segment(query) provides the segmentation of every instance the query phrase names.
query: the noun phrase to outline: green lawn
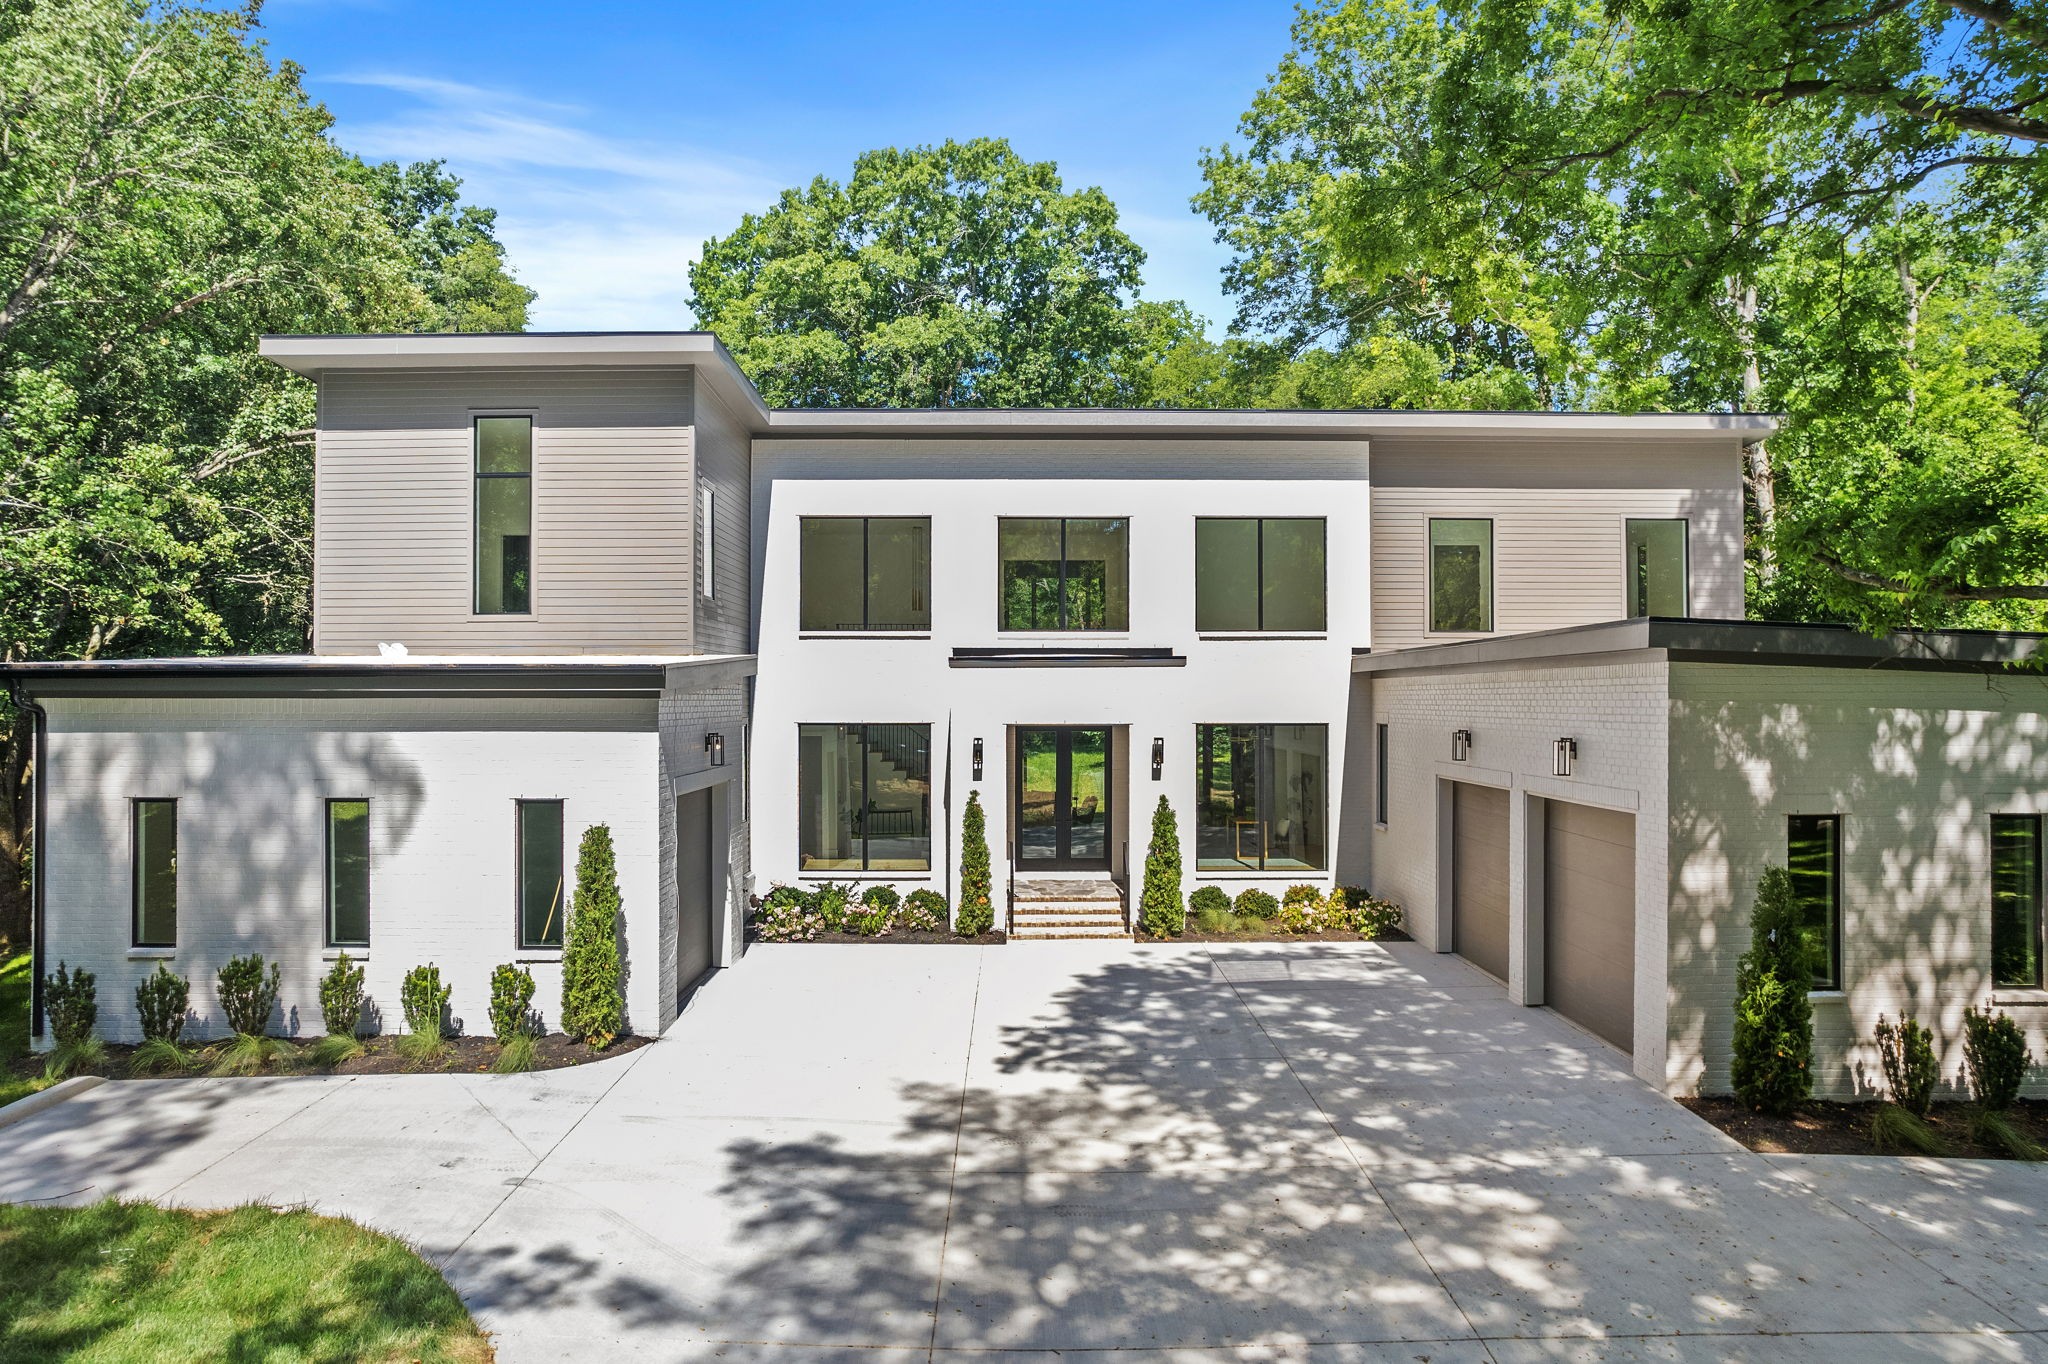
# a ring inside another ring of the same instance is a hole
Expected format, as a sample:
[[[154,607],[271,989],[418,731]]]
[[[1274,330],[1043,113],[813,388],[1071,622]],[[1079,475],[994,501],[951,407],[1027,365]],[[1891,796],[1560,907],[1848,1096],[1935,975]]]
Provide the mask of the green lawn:
[[[0,959],[0,1107],[32,1092],[40,1086],[34,1081],[17,1078],[4,1070],[6,1064],[27,1053],[29,1046],[30,973],[31,956],[24,952]]]
[[[252,1207],[197,1213],[110,1201],[82,1208],[0,1206],[0,1364],[58,1359],[106,1364],[171,1360],[287,1361],[490,1361],[492,1347],[440,1274],[401,1243],[341,1219]]]

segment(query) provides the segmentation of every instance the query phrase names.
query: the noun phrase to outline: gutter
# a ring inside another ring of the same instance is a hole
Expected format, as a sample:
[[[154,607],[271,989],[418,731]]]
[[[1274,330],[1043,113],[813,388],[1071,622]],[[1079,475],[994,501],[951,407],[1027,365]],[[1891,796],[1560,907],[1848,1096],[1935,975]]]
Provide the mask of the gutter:
[[[33,717],[32,759],[33,801],[31,836],[31,1038],[39,1039],[44,1035],[45,840],[47,800],[46,775],[48,718],[44,706],[30,698],[24,682],[18,676],[9,678],[10,699],[18,711]]]

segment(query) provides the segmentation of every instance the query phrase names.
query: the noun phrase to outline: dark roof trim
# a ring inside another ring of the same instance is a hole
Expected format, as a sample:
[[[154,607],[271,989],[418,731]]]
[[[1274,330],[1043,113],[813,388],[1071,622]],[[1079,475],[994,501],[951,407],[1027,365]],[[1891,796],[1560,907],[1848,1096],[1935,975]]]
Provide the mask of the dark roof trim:
[[[583,660],[571,658],[507,659],[387,659],[294,655],[244,655],[219,657],[30,662],[0,666],[0,678],[16,679],[32,695],[50,697],[246,696],[251,695],[504,696],[575,695],[658,698],[665,689],[699,690],[734,682],[754,674],[754,656]]]
[[[1180,667],[1186,666],[1187,659],[1168,648],[1130,647],[961,648],[952,650],[948,665],[955,668]]]
[[[1437,669],[1476,664],[1538,663],[1617,653],[1660,651],[1674,661],[1988,672],[2048,657],[2048,634],[1986,631],[1924,631],[1875,637],[1846,625],[1678,619],[1649,617],[1377,653],[1355,653],[1351,670],[1357,675]]]

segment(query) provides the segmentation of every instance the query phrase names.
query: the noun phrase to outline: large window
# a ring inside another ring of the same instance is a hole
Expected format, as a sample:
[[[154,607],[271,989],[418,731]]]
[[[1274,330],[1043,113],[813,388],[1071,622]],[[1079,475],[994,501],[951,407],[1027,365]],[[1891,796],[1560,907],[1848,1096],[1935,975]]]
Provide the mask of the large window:
[[[857,871],[926,871],[931,867],[930,792],[930,726],[901,724],[800,725],[799,730],[799,867],[806,872]]]
[[[1328,788],[1326,764],[1327,725],[1199,725],[1197,737],[1198,815],[1197,840],[1198,867],[1205,870],[1313,870],[1325,867],[1325,817]]]
[[[1428,524],[1430,631],[1445,633],[1489,633],[1493,628],[1493,522],[1485,519],[1431,519]]]
[[[1322,632],[1326,627],[1325,521],[1318,518],[1198,518],[1196,522],[1196,629],[1221,632],[1254,631]]]
[[[1128,630],[1128,520],[1120,519],[1001,518],[998,529],[1000,577],[999,629],[1006,631]]]
[[[521,800],[516,804],[517,892],[520,948],[557,948],[562,945],[566,903],[564,896],[564,803],[558,800]]]
[[[326,802],[326,842],[325,887],[327,910],[327,941],[330,946],[368,946],[370,930],[370,894],[369,871],[370,841],[369,801],[358,799],[331,799]]]
[[[1788,817],[1788,869],[1800,913],[1801,929],[1814,965],[1813,989],[1821,990],[1841,989],[1841,905],[1842,901],[1841,822],[1840,815],[1797,815]]]
[[[2039,815],[1992,815],[1991,820],[1991,955],[1994,986],[2036,988],[2042,986],[2042,953],[2043,825]]]
[[[805,517],[800,522],[800,628],[807,631],[914,631],[930,629],[930,518]]]
[[[132,930],[135,947],[173,947],[177,939],[177,801],[164,799],[139,799],[132,802]]]
[[[1688,523],[1685,519],[1628,519],[1625,524],[1625,559],[1626,613],[1632,617],[1650,616],[1681,617],[1689,616]]]
[[[521,415],[475,418],[475,609],[478,614],[524,614],[532,612],[532,419]]]

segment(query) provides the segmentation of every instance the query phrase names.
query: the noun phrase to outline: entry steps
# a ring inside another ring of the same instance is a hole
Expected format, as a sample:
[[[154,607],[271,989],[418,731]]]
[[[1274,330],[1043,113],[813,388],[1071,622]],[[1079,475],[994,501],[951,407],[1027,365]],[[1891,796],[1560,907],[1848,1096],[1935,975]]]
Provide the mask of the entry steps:
[[[1039,876],[1014,880],[1012,887],[1009,937],[1013,941],[1069,939],[1130,939],[1122,888],[1107,878]]]

